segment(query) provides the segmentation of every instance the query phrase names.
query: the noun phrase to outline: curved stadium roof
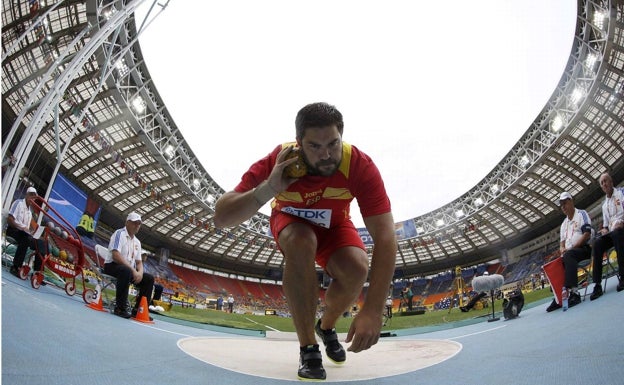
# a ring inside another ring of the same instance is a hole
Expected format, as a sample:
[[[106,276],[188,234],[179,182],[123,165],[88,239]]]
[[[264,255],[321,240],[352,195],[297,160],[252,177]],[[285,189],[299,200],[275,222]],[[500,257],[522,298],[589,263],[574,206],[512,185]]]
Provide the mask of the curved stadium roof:
[[[142,242],[148,247],[169,249],[173,258],[213,270],[278,280],[283,264],[282,256],[266,233],[269,217],[260,213],[236,228],[219,231],[211,224],[215,199],[224,193],[190,150],[152,82],[138,43],[138,36],[163,7],[157,1],[144,20],[134,20],[134,11],[143,1],[61,1],[31,2],[2,0],[2,133],[3,169],[8,155],[15,155],[16,162],[3,172],[2,187],[3,210],[7,209],[25,166],[30,172],[29,177],[40,190],[48,186],[56,170],[90,193],[102,206],[101,222],[113,228],[122,225],[122,219],[132,210],[143,215]],[[579,207],[585,207],[603,196],[596,181],[601,172],[610,171],[618,182],[624,179],[624,1],[579,1],[574,43],[568,63],[555,92],[520,140],[480,183],[451,203],[413,219],[418,235],[398,242],[397,271],[399,276],[412,276],[490,260],[504,251],[559,226],[560,214],[556,204],[558,193],[565,189],[574,195]]]

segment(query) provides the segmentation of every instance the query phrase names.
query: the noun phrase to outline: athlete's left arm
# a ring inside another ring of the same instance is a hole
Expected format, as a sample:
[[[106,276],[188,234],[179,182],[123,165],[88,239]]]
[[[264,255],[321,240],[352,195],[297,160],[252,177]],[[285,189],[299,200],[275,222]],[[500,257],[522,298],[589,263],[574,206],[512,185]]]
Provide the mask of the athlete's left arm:
[[[391,212],[387,213],[363,218],[366,227],[371,236],[374,243],[373,255],[372,256],[369,287],[367,293],[367,298],[362,310],[371,307],[371,311],[378,313],[379,309],[383,308],[394,272],[396,259],[397,245],[393,216]]]
[[[375,245],[372,256],[369,285],[365,302],[352,324],[345,342],[353,342],[348,350],[354,352],[365,350],[376,344],[379,338],[381,327],[381,316],[392,278],[394,274],[397,246],[393,217],[390,212],[384,214],[376,215],[363,218],[366,227],[371,235]]]

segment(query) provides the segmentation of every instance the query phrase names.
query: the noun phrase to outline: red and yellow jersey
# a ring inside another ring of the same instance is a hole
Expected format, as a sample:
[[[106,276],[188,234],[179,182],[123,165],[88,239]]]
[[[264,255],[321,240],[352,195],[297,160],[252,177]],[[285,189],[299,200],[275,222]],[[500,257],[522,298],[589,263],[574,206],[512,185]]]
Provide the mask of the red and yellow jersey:
[[[338,170],[331,176],[304,175],[277,196],[271,203],[272,211],[272,216],[280,212],[299,217],[325,228],[330,228],[345,221],[350,219],[350,203],[355,198],[358,203],[362,217],[366,217],[391,212],[391,205],[378,169],[370,157],[352,145],[342,142],[342,160]],[[235,191],[242,192],[251,190],[267,179],[276,162],[277,155],[284,147],[295,143],[286,143],[276,147],[270,154],[253,164],[243,176],[241,182],[236,186]]]

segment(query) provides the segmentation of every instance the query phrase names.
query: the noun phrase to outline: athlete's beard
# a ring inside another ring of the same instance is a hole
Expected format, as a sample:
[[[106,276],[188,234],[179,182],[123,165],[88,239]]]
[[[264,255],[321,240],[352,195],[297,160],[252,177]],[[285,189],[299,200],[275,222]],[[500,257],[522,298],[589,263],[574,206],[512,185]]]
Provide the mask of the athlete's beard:
[[[309,175],[326,176],[330,176],[334,174],[337,170],[340,164],[340,160],[336,160],[332,159],[322,160],[313,165],[311,165],[304,153],[303,158],[307,166],[308,172]],[[331,165],[333,167],[327,167]]]

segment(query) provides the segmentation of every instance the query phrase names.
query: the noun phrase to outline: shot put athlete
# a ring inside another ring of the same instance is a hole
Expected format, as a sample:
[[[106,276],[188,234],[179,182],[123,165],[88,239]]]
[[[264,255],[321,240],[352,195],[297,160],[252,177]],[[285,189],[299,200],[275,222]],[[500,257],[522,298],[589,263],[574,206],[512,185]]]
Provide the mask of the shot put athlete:
[[[334,106],[325,103],[313,103],[302,108],[295,119],[296,143],[279,145],[269,154],[252,165],[232,192],[227,192],[217,201],[214,219],[217,228],[235,226],[250,218],[271,199],[271,231],[285,259],[283,286],[300,344],[298,377],[303,380],[324,380],[326,375],[315,333],[323,341],[328,358],[339,365],[346,361],[346,353],[338,339],[335,328],[336,321],[357,299],[368,276],[368,257],[363,243],[350,219],[349,206],[353,198],[357,200],[365,224],[375,244],[371,265],[369,288],[364,305],[352,322],[345,343],[351,343],[347,350],[357,353],[377,343],[382,325],[381,315],[393,273],[397,246],[390,203],[380,173],[370,157],[355,147],[342,141],[343,124],[342,115]],[[326,308],[321,318],[315,323],[316,304],[319,296],[315,261],[333,278],[325,294]]]
[[[298,377],[302,380],[325,380],[326,374],[315,334],[323,341],[327,357],[335,363],[344,364],[347,354],[338,339],[335,329],[336,320],[356,301],[368,276],[369,284],[366,299],[360,311],[351,323],[345,342],[351,344],[347,350],[355,353],[368,349],[378,342],[382,325],[381,315],[394,270],[397,246],[390,203],[379,171],[369,156],[342,140],[344,125],[342,115],[335,107],[326,103],[314,103],[301,108],[295,119],[296,143],[279,145],[273,151],[250,167],[234,190],[226,193],[217,200],[214,221],[216,228],[236,226],[254,215],[258,209],[271,200],[271,231],[285,259],[283,286],[300,345]],[[350,217],[350,201],[357,200],[364,222],[375,244],[369,277],[367,252]],[[321,318],[315,323],[316,306],[319,295],[315,262],[333,277],[325,295],[326,308]]]

